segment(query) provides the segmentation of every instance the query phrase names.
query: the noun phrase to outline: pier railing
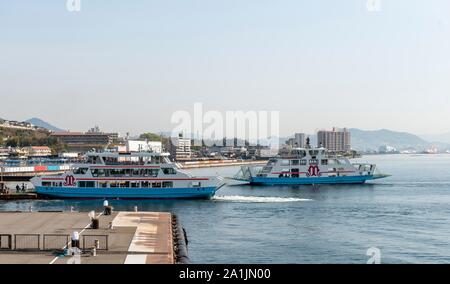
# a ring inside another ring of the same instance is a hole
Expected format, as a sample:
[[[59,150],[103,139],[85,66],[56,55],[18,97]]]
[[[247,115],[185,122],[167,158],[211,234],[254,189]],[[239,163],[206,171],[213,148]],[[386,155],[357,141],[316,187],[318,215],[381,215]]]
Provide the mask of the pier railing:
[[[0,234],[0,251],[44,251],[61,250],[70,246],[70,235],[66,234]],[[89,250],[94,247],[98,250],[109,250],[108,235],[86,235],[82,234],[82,241],[80,245],[83,250]]]
[[[108,250],[108,235],[82,235],[83,239],[83,250],[89,249],[95,246],[97,250]]]
[[[14,249],[17,250],[40,250],[40,235],[38,234],[15,234],[14,237]]]
[[[44,234],[43,237],[43,249],[44,251],[51,250],[56,250],[61,249],[67,246],[70,241],[70,235],[60,234]]]
[[[11,250],[13,248],[12,245],[12,235],[10,234],[0,234],[0,250]]]

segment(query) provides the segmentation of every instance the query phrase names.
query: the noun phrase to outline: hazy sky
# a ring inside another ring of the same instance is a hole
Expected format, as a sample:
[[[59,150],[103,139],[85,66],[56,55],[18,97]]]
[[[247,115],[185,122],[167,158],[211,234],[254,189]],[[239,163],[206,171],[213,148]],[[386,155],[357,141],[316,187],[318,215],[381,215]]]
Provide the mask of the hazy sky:
[[[370,129],[388,128],[421,134],[450,132],[450,0],[380,0],[381,12],[369,12],[366,6],[367,0],[324,1],[274,0],[81,0],[81,12],[67,12],[65,0],[0,0],[0,118],[21,120],[39,117],[61,128],[84,131],[96,124],[103,130],[136,133],[147,131],[171,130],[170,117],[175,110],[192,111],[194,102],[203,102],[205,110],[280,110],[281,135],[288,135],[297,131],[312,132],[316,129],[337,126]]]

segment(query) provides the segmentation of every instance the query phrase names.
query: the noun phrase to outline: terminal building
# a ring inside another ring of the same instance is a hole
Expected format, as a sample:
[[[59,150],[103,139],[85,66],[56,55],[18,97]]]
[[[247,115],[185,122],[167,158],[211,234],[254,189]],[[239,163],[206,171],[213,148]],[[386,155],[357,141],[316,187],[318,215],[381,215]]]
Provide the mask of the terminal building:
[[[66,144],[69,151],[81,152],[85,152],[94,149],[100,150],[106,148],[109,144],[113,142],[115,137],[117,137],[116,133],[89,132],[84,133],[80,132],[55,132],[50,135],[56,138],[63,143]]]
[[[323,147],[328,149],[329,151],[337,153],[340,152],[347,152],[351,150],[351,137],[350,133],[346,127],[342,129],[334,127],[331,131],[324,130],[318,131],[317,136],[318,147]]]

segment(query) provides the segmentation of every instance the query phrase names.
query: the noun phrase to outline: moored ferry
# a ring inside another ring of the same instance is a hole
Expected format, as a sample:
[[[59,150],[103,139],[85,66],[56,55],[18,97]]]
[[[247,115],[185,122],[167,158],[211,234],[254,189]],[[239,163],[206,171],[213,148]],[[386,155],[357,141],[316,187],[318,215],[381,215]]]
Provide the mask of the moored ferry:
[[[168,198],[211,198],[220,187],[224,184],[221,177],[194,177],[178,169],[168,158],[169,154],[165,153],[140,152],[132,153],[103,152],[87,152],[86,157],[86,162],[81,164],[74,164],[71,170],[63,174],[59,175],[32,178],[31,181],[35,188],[37,193],[44,196],[62,198],[121,198],[125,199]]]
[[[375,173],[376,169],[376,164],[371,164],[351,163],[348,158],[341,156],[330,155],[325,148],[293,148],[283,152],[278,156],[269,160],[267,164],[263,167],[249,166],[242,166],[240,170],[232,179],[247,182],[254,185],[304,185],[327,184],[361,184],[367,182],[365,181],[388,177],[389,175]]]

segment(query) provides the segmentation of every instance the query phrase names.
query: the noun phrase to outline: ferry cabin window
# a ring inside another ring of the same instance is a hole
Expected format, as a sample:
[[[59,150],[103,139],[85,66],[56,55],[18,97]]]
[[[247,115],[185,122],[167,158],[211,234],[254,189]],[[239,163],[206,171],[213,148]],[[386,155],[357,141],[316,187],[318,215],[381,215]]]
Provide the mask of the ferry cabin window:
[[[42,186],[48,186],[46,187],[51,186],[51,182],[42,182]]]
[[[142,189],[143,188],[147,188],[151,187],[151,183],[147,181],[142,181],[141,184]]]
[[[104,177],[105,175],[105,170],[101,169],[95,169],[91,170],[91,173],[93,177]]]
[[[314,159],[310,159],[309,162],[311,164],[317,164],[318,162],[318,160]]]
[[[74,174],[78,174],[82,175],[87,173],[86,172],[88,171],[88,168],[78,168],[74,170]]]
[[[299,165],[299,160],[291,160],[291,165]]]
[[[91,188],[95,187],[95,182],[93,181],[79,181],[78,183],[78,187],[83,188]]]
[[[160,164],[161,162],[161,157],[159,156],[154,156],[153,158],[152,156],[151,163],[156,164]]]
[[[162,187],[165,188],[172,188],[173,186],[173,182],[169,181],[166,181],[162,183]]]
[[[131,188],[139,188],[140,186],[140,182],[131,182]]]
[[[157,177],[159,170],[160,169],[143,169],[142,172],[142,176],[146,176]]]
[[[176,174],[176,173],[175,169],[171,168],[162,168],[163,173],[167,175],[170,174]]]
[[[192,182],[192,187],[196,188],[201,187],[201,182],[195,181]]]
[[[119,187],[119,184],[116,182],[110,182],[110,188],[115,188]]]
[[[300,165],[307,165],[307,160],[300,160]]]
[[[328,160],[326,159],[322,159],[321,161],[321,165],[328,165]]]
[[[118,158],[109,157],[105,157],[105,164],[110,165],[114,165],[118,164],[117,159]]]
[[[161,188],[161,183],[159,182],[154,182],[156,183],[152,183],[152,187],[155,188]]]
[[[107,188],[108,182],[103,182],[101,181],[98,183],[100,188]]]
[[[130,186],[130,182],[128,181],[124,181],[126,182],[120,182],[119,184],[121,188],[129,188]]]

